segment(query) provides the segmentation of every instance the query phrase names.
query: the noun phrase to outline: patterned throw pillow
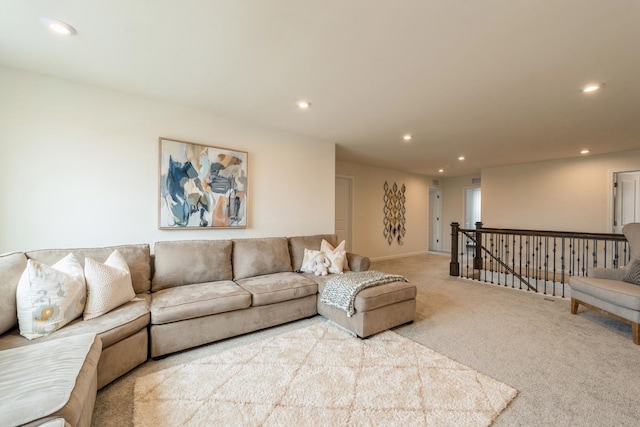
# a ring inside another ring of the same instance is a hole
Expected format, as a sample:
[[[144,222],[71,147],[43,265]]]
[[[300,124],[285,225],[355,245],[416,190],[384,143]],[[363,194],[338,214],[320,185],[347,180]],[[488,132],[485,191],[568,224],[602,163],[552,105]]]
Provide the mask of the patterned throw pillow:
[[[322,253],[320,252],[322,251],[312,250],[305,248],[304,253],[302,265],[300,269],[300,271],[307,273],[314,273],[314,271],[311,267],[312,262],[314,258],[315,258]]]
[[[328,268],[329,273],[336,274],[343,274],[344,269],[344,265],[346,262],[346,251],[334,251],[332,252],[324,253],[327,258],[329,259],[331,264]]]
[[[89,320],[103,315],[136,297],[133,289],[130,272],[125,258],[115,249],[103,264],[90,258],[85,258],[85,272],[87,291],[87,301],[85,307],[83,316],[84,320]]]
[[[85,306],[86,292],[84,276],[82,266],[73,254],[69,254],[52,266],[47,265],[34,260],[28,260],[27,266],[20,279],[16,292],[16,301],[20,334],[30,340],[48,335],[57,330],[81,315]]]
[[[640,285],[640,259],[636,259],[632,264],[623,279],[623,281],[634,284]]]
[[[339,267],[337,266],[333,268],[333,272],[331,267],[329,270],[332,273],[342,273],[342,271],[350,271],[350,270],[346,256],[346,252],[345,248],[346,242],[343,240],[338,246],[334,248],[330,243],[323,239],[321,243],[321,248],[320,250],[326,254],[328,258],[332,260],[332,266],[334,265],[333,260],[337,257],[341,255],[343,260],[341,270],[337,271]]]

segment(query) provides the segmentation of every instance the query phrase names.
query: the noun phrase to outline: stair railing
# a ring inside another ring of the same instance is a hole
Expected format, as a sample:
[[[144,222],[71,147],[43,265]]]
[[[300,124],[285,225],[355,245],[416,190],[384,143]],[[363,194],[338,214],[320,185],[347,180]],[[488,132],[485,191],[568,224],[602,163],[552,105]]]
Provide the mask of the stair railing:
[[[480,281],[557,296],[565,297],[570,276],[577,275],[586,276],[591,268],[603,267],[616,268],[622,267],[630,261],[630,250],[625,237],[620,234],[586,233],[512,229],[484,228],[481,222],[476,223],[476,229],[461,229],[455,221],[451,226],[451,252],[450,275],[463,277]]]

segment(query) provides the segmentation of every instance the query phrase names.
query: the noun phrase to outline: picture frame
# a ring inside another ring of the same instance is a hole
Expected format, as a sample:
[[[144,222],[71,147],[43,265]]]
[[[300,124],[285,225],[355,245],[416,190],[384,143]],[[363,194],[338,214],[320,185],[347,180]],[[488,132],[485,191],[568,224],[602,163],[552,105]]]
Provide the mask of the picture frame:
[[[159,142],[159,171],[158,228],[162,230],[214,229],[247,228],[248,156],[248,152],[244,151],[160,137]]]

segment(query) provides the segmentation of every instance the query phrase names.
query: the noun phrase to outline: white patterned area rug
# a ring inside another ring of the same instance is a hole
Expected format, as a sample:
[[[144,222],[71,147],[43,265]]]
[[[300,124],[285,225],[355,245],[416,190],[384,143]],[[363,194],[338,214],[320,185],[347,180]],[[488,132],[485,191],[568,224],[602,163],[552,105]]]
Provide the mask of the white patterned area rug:
[[[326,321],[298,330],[232,349],[189,363],[172,367],[137,379],[135,383],[134,422],[136,427],[149,426],[304,426],[308,425],[347,426],[374,425],[397,426],[485,426],[490,424],[517,394],[516,390],[393,332],[388,331],[362,341]]]

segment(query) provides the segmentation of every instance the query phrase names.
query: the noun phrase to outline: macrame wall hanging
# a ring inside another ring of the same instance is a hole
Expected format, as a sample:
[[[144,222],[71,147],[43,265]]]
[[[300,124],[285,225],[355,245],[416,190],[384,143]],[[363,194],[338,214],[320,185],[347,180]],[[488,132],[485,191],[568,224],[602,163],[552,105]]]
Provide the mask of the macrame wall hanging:
[[[399,189],[395,181],[391,188],[385,180],[384,187],[384,229],[383,234],[390,246],[395,239],[399,245],[403,245],[403,240],[405,233],[405,187],[404,183]]]

